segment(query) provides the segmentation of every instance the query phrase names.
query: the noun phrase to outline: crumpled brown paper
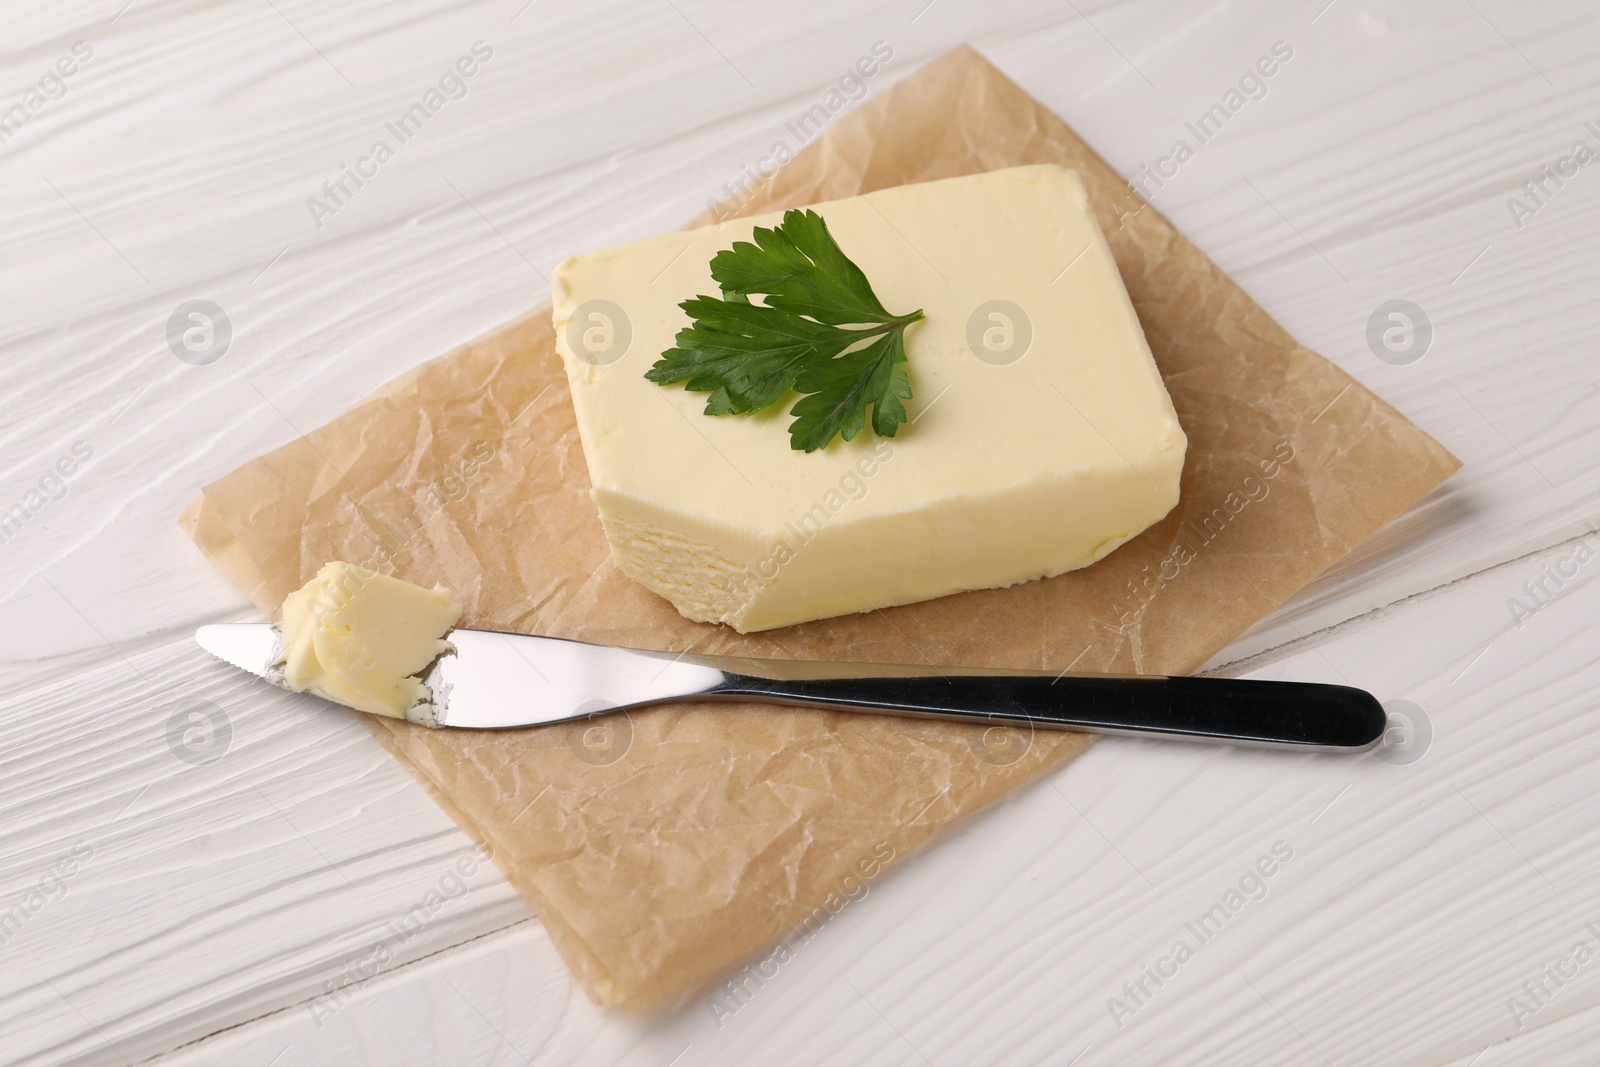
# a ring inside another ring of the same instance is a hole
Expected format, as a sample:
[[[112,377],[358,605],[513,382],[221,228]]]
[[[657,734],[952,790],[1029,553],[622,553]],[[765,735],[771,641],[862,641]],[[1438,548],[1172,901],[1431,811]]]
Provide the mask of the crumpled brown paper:
[[[319,430],[246,464],[206,489],[183,518],[199,547],[269,615],[326,560],[343,559],[456,590],[465,606],[462,624],[649,648],[758,656],[1162,673],[1188,673],[1449,475],[1459,463],[1397,412],[1282,329],[1067,127],[968,48],[939,58],[831,128],[736,212],[751,213],[843,197],[864,191],[1028,163],[1057,162],[1081,171],[1190,440],[1181,504],[1166,519],[1095,566],[1053,579],[746,636],[686,619],[613,567],[595,509],[545,306],[408,373]],[[840,899],[945,826],[1085,749],[1090,738],[1068,733],[1009,734],[952,724],[755,705],[678,705],[579,724],[490,733],[434,731],[382,718],[373,729],[466,832],[491,844],[496,861],[538,914],[583,987],[598,1003],[645,1007],[706,982],[794,928],[812,929]]]

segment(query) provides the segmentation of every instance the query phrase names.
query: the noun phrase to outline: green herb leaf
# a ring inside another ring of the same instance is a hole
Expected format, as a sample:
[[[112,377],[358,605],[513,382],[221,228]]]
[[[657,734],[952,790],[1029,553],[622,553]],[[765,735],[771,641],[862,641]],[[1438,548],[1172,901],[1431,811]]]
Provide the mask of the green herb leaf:
[[[849,442],[864,425],[869,404],[873,407],[873,430],[880,437],[893,437],[907,417],[901,400],[912,396],[905,365],[906,359],[902,331],[896,330],[861,348],[834,359],[812,363],[801,372],[795,387],[807,395],[797,402],[790,412],[797,417],[790,427],[791,447],[809,452],[825,447],[837,433]]]
[[[709,393],[705,414],[750,414],[772,405],[793,389],[806,395],[792,407],[791,447],[809,452],[824,448],[838,435],[849,441],[864,426],[870,406],[874,433],[892,438],[907,416],[901,400],[912,397],[906,366],[904,329],[924,317],[920,310],[896,317],[883,308],[862,271],[839,249],[820,214],[792,209],[777,228],[754,228],[754,243],[740,242],[714,256],[710,267],[724,298],[697,296],[679,305],[693,320],[645,376],[661,386],[681,382],[691,391]]]

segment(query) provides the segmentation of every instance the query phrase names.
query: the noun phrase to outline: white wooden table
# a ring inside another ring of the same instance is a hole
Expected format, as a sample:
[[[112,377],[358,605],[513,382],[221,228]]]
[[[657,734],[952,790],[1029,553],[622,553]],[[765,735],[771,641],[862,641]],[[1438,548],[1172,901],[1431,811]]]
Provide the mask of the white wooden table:
[[[1067,0],[824,0],[778,6],[695,0],[560,4],[553,0],[65,0],[9,2],[0,57],[0,472],[0,649],[0,1061],[24,1063],[698,1063],[1503,1065],[1592,1063],[1600,1032],[1600,675],[1599,378],[1595,352],[1600,163],[1577,166],[1572,146],[1600,153],[1600,13],[1587,0]],[[541,301],[548,268],[566,254],[672,228],[705,206],[879,40],[894,50],[871,94],[957,43],[970,40],[1131,176],[1156,161],[1278,41],[1293,57],[1152,199],[1298,336],[1384,395],[1466,461],[1448,485],[1216,661],[1215,671],[1352,682],[1413,708],[1418,740],[1397,757],[1318,758],[1112,740],[877,881],[764,986],[644,1020],[600,1012],[577,990],[529,909],[487,865],[375,973],[362,960],[471,844],[352,719],[237,677],[192,646],[196,625],[255,617],[173,522],[200,485],[327,419],[395,374]],[[373,140],[480,40],[493,53],[393,159],[364,162]],[[1387,300],[1413,301],[1434,327],[1422,359],[1385,363],[1368,344],[1368,318]],[[168,344],[168,318],[195,299],[221,307],[232,335],[216,362],[184,363]],[[1276,848],[1279,861],[1203,944],[1190,926]],[[177,758],[190,714],[210,715],[214,759]],[[348,165],[368,174],[325,212],[307,207]]]

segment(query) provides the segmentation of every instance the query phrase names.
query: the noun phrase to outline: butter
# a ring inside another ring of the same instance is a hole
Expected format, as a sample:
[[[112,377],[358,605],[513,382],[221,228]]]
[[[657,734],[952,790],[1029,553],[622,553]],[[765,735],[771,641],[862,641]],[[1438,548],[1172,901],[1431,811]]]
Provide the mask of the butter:
[[[370,713],[430,722],[432,693],[416,676],[451,646],[444,638],[457,621],[461,611],[453,595],[441,586],[429,589],[340,562],[326,563],[312,580],[284,600],[280,633],[285,655],[282,667],[285,685]]]
[[[1176,502],[1187,442],[1078,174],[1055,166],[1030,166],[889,189],[815,207],[891,313],[923,308],[927,318],[907,330],[910,422],[891,440],[864,431],[812,455],[791,450],[786,432],[795,395],[754,417],[703,415],[707,395],[653,384],[643,374],[689,322],[677,303],[697,294],[720,295],[708,267],[713,254],[781,220],[781,213],[736,220],[571,258],[555,268],[552,315],[601,521],[619,569],[696,620],[721,622],[748,632],[1060,574],[1095,562],[1166,515]]]

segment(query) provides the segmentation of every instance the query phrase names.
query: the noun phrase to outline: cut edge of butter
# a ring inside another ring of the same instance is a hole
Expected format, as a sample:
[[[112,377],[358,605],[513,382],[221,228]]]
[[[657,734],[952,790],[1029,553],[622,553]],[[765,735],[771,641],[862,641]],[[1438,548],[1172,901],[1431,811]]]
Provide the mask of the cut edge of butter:
[[[432,725],[436,723],[432,692],[420,677],[442,655],[454,651],[446,637],[459,619],[461,609],[453,594],[441,585],[429,589],[336,560],[325,564],[309,582],[285,598],[278,628],[283,652],[275,667],[282,671],[283,684],[295,691],[311,693],[360,711]]]
[[[1079,470],[1077,492],[1062,494],[1059,477],[1039,477],[1018,485],[950,497],[909,516],[902,513],[867,515],[844,513],[825,523],[788,522],[765,543],[749,530],[611,490],[591,489],[609,541],[629,545],[631,551],[612,555],[624,575],[671,601],[685,617],[698,622],[722,623],[744,634],[810,621],[920,602],[975,589],[1003,588],[1092,566],[1164,516],[1178,503],[1185,451],[1181,441],[1160,440],[1148,454],[1096,477]],[[906,522],[938,532],[908,546]],[[1019,557],[1033,560],[1026,571],[1015,566]]]

